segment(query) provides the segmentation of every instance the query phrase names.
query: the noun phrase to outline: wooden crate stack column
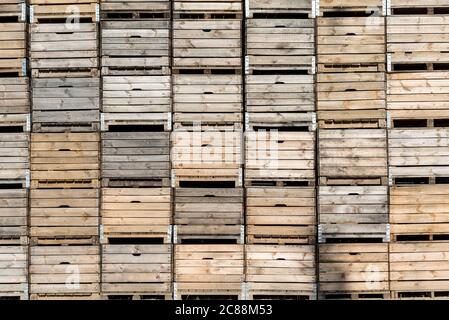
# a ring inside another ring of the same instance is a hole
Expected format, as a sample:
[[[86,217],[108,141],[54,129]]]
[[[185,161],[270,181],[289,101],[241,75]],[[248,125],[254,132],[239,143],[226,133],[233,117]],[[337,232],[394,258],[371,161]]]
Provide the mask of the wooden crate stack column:
[[[34,132],[94,132],[99,130],[100,110],[100,85],[99,72],[97,11],[97,0],[65,0],[59,1],[37,0],[30,0],[30,66],[32,74],[33,102],[32,116]]]
[[[30,234],[31,238],[30,259],[30,293],[32,299],[95,299],[99,297],[100,267],[100,257],[98,240],[100,191],[99,186],[99,132],[40,133],[31,134],[31,179],[30,202]]]
[[[100,291],[99,206],[100,198],[100,136],[99,132],[100,116],[100,91],[97,12],[99,8],[96,0],[30,0],[30,65],[32,77],[31,187],[30,194],[30,291],[31,299],[98,299]]]
[[[315,244],[316,231],[315,178],[315,144],[314,39],[315,16],[311,1],[262,1],[250,0],[246,9],[246,108],[245,120],[246,134],[245,184],[246,188],[246,290],[248,299],[316,299]]]
[[[103,0],[101,4],[102,64],[102,167],[102,191],[101,220],[102,254],[102,294],[104,299],[172,299],[172,294],[172,208],[172,195],[170,179],[169,141],[172,121],[171,116],[170,22],[171,3],[167,0]]]
[[[320,284],[319,294],[321,299],[351,298],[356,299],[389,299],[388,276],[388,249],[389,235],[388,204],[386,104],[386,77],[385,2],[378,0],[359,2],[347,0],[321,0],[317,21],[317,105],[319,170],[318,203],[319,278]]]
[[[26,37],[27,25],[26,16],[27,8],[24,0],[3,0],[0,5],[0,299],[28,299],[28,201],[29,179],[29,127],[30,123],[29,80],[27,69],[27,48]]]
[[[191,130],[195,126],[200,124],[203,129],[229,129],[240,130],[242,126],[242,112],[243,108],[242,99],[242,50],[243,42],[241,38],[242,30],[242,0],[221,1],[213,0],[207,2],[194,0],[182,1],[174,0],[173,5],[173,57],[174,125],[175,129]]]
[[[102,65],[103,87],[102,124],[103,130],[109,130],[109,126],[128,125],[153,125],[162,126],[162,131],[171,130],[171,101],[170,58],[170,0],[136,0],[126,1],[106,0],[101,2]]]
[[[449,244],[448,196],[449,190],[449,113],[448,98],[449,88],[447,84],[449,56],[446,49],[449,42],[447,35],[449,28],[449,1],[410,1],[392,0],[387,21],[387,50],[390,63],[387,81],[387,106],[390,120],[389,145],[390,179],[392,185],[390,191],[390,216],[392,240],[390,247],[390,286],[394,299],[449,299],[448,289],[447,258]]]
[[[173,6],[173,94],[174,130],[172,134],[172,174],[174,190],[174,238],[175,242],[174,269],[174,299],[211,298],[243,298],[242,286],[244,275],[243,269],[244,195],[242,184],[243,89],[242,66],[242,0],[216,1],[174,0]]]

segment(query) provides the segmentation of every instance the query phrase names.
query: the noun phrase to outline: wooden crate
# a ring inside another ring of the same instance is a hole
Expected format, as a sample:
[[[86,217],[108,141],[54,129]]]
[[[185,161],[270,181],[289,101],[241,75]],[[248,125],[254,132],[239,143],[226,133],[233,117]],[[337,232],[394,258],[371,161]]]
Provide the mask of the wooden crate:
[[[449,96],[449,87],[446,82],[449,72],[418,72],[414,73],[394,73],[388,74],[387,89],[387,103],[391,121],[390,127],[395,128],[418,127],[432,127],[447,126],[449,116],[447,113],[447,100]]]
[[[428,0],[424,2],[417,0],[390,0],[390,6],[392,11],[391,15],[406,15],[406,14],[410,15],[416,12],[420,12],[420,14],[430,14],[430,15],[434,14],[434,8],[436,12],[440,12],[437,10],[439,9],[444,12],[448,12],[445,9],[449,4],[447,0]]]
[[[0,299],[5,300],[13,299],[28,300],[28,246],[10,246],[0,245]]]
[[[185,300],[211,298],[242,298],[242,284],[244,280],[244,245],[190,245],[183,244],[174,246],[174,300],[180,299]]]
[[[449,54],[447,50],[449,39],[446,35],[449,29],[449,18],[446,11],[448,3],[444,1],[431,0],[423,2],[421,1],[409,1],[397,0],[391,2],[391,16],[387,17],[387,51],[391,58],[391,71],[398,72],[413,72],[439,70],[447,70],[447,65],[449,61]]]
[[[323,73],[346,72],[380,72],[385,71],[386,56],[385,39],[385,22],[383,17],[342,17],[332,18],[326,17],[317,19],[317,54],[318,72]]]
[[[101,20],[163,20],[170,18],[171,5],[170,0],[102,0],[101,5]]]
[[[108,296],[110,299],[119,296],[137,296],[141,299],[157,298],[158,296],[167,300],[171,298],[172,288],[172,245],[102,245],[102,278],[101,291],[103,296]]]
[[[76,29],[70,28],[66,24],[32,24],[30,27],[30,63],[33,77],[85,77],[98,76],[98,67],[99,63],[98,54],[98,32],[96,23],[84,23],[78,24]]]
[[[390,220],[392,237],[394,241],[410,241],[415,239],[421,241],[435,241],[447,239],[449,234],[449,221],[448,217],[449,209],[449,186],[445,185],[420,185],[418,186],[395,186],[390,189]]]
[[[101,31],[102,37],[101,41],[102,45],[101,53],[102,57],[102,75],[170,75],[169,67],[170,63],[169,59],[170,49],[170,22],[168,21],[103,21]]]
[[[323,244],[319,246],[319,268],[320,290],[319,294],[320,298],[325,300],[334,299],[384,299],[389,299],[388,244],[354,244]]]
[[[12,131],[11,133],[7,132],[0,132],[0,185],[19,184],[24,188],[26,188],[26,180],[29,175],[29,134],[24,132],[16,132]]]
[[[256,131],[256,132],[246,132],[246,152],[245,175],[245,182],[247,186],[268,185],[280,186],[297,185],[314,185],[315,175],[315,132],[310,132]]]
[[[281,299],[316,300],[316,283],[315,246],[309,245],[245,245],[246,283],[250,300],[269,299]]]
[[[65,243],[73,241],[84,242],[88,244],[97,242],[99,223],[99,199],[100,201],[99,189],[31,189],[30,194],[30,235],[32,238],[32,242],[36,243],[48,241]]]
[[[100,250],[99,246],[30,246],[30,264],[29,268],[30,276],[30,294],[32,300],[51,299],[63,298],[69,300],[78,298],[87,299],[93,299],[98,296],[100,289]]]
[[[243,242],[242,227],[244,223],[244,197],[242,188],[176,188],[174,202],[174,219],[175,229],[174,236],[177,243],[191,242],[195,241],[200,242],[206,242],[210,241],[214,243],[221,241],[238,243]]]
[[[241,57],[242,53],[242,41],[241,37],[242,23],[240,20],[225,19],[213,20],[175,20],[173,23],[173,67],[177,69],[230,69],[238,72],[242,65]]]
[[[387,185],[387,133],[385,129],[336,129],[334,130],[319,130],[319,173],[321,185]]]
[[[131,241],[135,239],[140,242],[143,239],[159,241],[162,243],[171,243],[170,233],[171,227],[171,203],[172,193],[170,188],[102,188],[102,208],[101,212],[103,231],[103,239],[107,243],[111,240],[119,241],[122,240]]]
[[[20,244],[25,245],[27,244],[28,226],[28,194],[27,189],[21,188],[14,189],[0,189],[0,246],[8,244],[15,245]]]
[[[419,129],[392,129],[389,133],[389,155],[390,177],[396,185],[406,183],[410,184],[435,183],[444,182],[449,175],[449,159],[448,155],[449,151],[449,128],[423,128]]]
[[[324,13],[329,15],[342,13],[363,12],[367,14],[375,14],[375,16],[379,16],[382,14],[383,2],[382,0],[367,0],[363,1],[351,0],[320,0],[319,7],[321,16]]]
[[[316,217],[315,212],[316,207],[315,200],[315,189],[310,187],[302,188],[246,188],[246,222],[247,228],[246,233],[247,239],[247,243],[252,244],[313,244],[315,241]]]
[[[103,187],[128,187],[145,186],[156,187],[169,186],[170,174],[169,133],[165,132],[106,132],[102,134],[102,169]]]
[[[27,47],[26,42],[26,23],[1,23],[3,11],[1,13],[2,5],[0,5],[0,76],[7,76],[14,73],[17,76],[26,76],[26,51]]]
[[[168,131],[171,127],[171,86],[170,77],[166,76],[103,76],[102,125],[102,130],[106,131],[115,126],[150,126],[159,127],[161,131]]]
[[[220,0],[173,0],[173,11],[175,19],[183,19],[187,18],[196,19],[219,19],[224,17],[230,19],[242,18],[242,11],[243,7],[242,0],[230,0],[226,1]]]
[[[29,0],[30,8],[30,23],[34,24],[39,23],[46,23],[51,22],[64,23],[67,21],[72,24],[78,22],[97,22],[99,18],[96,13],[99,5],[97,4],[98,0]]]
[[[31,136],[31,188],[99,188],[99,133],[33,133]]]
[[[181,128],[191,128],[197,123],[204,125],[231,125],[241,129],[243,120],[243,85],[241,75],[199,74],[180,74],[173,76],[174,127],[178,129]]]
[[[0,111],[2,115],[11,114],[28,114],[30,111],[30,105],[29,82],[28,78],[22,77],[24,78],[0,78]]]
[[[447,257],[449,253],[448,247],[448,242],[426,243],[407,242],[403,243],[394,243],[390,244],[390,252],[389,256],[390,262],[390,288],[395,299],[418,299],[449,300],[449,295],[447,291],[449,284]]]
[[[313,111],[315,111],[314,76],[297,74],[296,75],[274,74],[262,75],[247,75],[245,88],[246,92],[246,116],[247,130],[254,129],[258,127],[297,127],[299,131],[304,128],[312,130],[312,124],[314,117]]]
[[[3,0],[0,6],[0,23],[5,23],[26,21],[26,0]]]
[[[256,18],[260,16],[270,16],[267,14],[277,14],[279,17],[279,14],[296,14],[300,17],[309,16],[311,17],[312,9],[312,2],[307,0],[297,0],[293,1],[289,0],[249,0],[246,4],[246,18]],[[293,17],[297,17],[296,15]]]
[[[223,181],[235,184],[231,187],[241,186],[242,170],[242,132],[234,131],[188,131],[181,130],[172,132],[171,138],[172,150],[172,164],[174,177],[175,179],[174,184],[178,187],[191,182],[204,182]]]
[[[381,72],[368,72],[366,73],[321,73],[317,75],[317,116],[320,129],[325,129],[368,128],[386,128],[386,110],[385,73]]]
[[[250,19],[246,21],[246,53],[249,63],[247,67],[247,72],[251,74],[256,74],[261,71],[265,74],[279,74],[288,69],[290,75],[292,70],[298,71],[299,74],[306,72],[310,74],[312,65],[311,57],[315,55],[315,41],[314,20],[306,17],[302,19],[292,19],[289,14],[285,20],[281,14],[279,18],[274,19],[269,15],[256,19]]]
[[[33,110],[32,114],[33,120],[33,132],[67,132],[98,131],[100,118],[100,78],[55,78],[45,79],[39,78],[32,80],[32,86]]]
[[[336,241],[349,242],[353,241],[357,242],[383,241],[388,242],[389,236],[389,232],[387,225],[389,221],[388,210],[388,186],[320,186],[318,200],[319,238],[319,242]]]

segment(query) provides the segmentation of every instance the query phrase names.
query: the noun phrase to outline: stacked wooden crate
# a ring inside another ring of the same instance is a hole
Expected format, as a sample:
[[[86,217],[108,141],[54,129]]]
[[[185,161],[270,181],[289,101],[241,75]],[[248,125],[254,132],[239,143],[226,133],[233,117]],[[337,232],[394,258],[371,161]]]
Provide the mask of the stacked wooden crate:
[[[387,25],[387,46],[389,61],[387,88],[387,105],[390,119],[389,146],[390,177],[392,186],[390,192],[390,215],[392,242],[390,249],[390,286],[394,299],[448,299],[447,286],[449,282],[445,260],[449,243],[448,214],[449,170],[448,154],[449,144],[449,108],[447,104],[448,88],[446,81],[448,74],[447,31],[449,27],[449,1],[410,1],[392,0]]]
[[[321,1],[317,21],[317,85],[318,151],[319,155],[318,220],[320,298],[325,299],[351,298],[356,299],[384,299],[389,297],[388,278],[388,243],[389,239],[388,210],[387,148],[385,75],[386,63],[384,2],[378,0],[363,2],[333,0]]]
[[[102,254],[102,296],[107,299],[170,299],[172,291],[171,203],[169,143],[171,124],[170,36],[170,2],[166,0],[136,0],[128,1],[104,0],[101,4],[102,64],[102,114],[101,118],[102,136],[102,195],[101,218]]]
[[[28,299],[28,205],[29,171],[29,116],[30,112],[29,93],[29,79],[27,71],[27,43],[26,3],[22,0],[4,0],[0,5],[0,299]]]
[[[172,134],[172,184],[174,188],[174,299],[243,298],[242,284],[244,280],[244,238],[244,192],[242,186],[243,87],[242,64],[242,0],[220,1],[202,1],[174,0],[173,5],[173,116],[174,130]]]
[[[99,215],[99,132],[41,133],[33,132],[31,138],[31,174],[30,213],[31,259],[30,270],[31,287],[30,291],[32,299],[59,298],[94,298],[99,296],[99,254],[98,237]],[[53,265],[68,264],[64,268],[60,267],[53,277]]]
[[[241,129],[242,125],[242,46],[242,0],[223,1],[213,0],[207,2],[203,1],[175,1],[173,3],[173,58],[174,124],[175,128],[190,130],[199,123],[205,128],[228,129]]]
[[[355,300],[361,300],[370,299],[381,300],[390,298],[389,289],[389,264],[388,243],[334,243],[332,244],[323,244],[319,246],[319,277],[320,299],[328,300],[329,299],[338,300],[342,299]]]
[[[311,1],[257,1],[249,0],[246,9],[246,62],[245,69],[246,87],[245,140],[246,232],[246,285],[247,299],[316,299],[315,247],[316,228],[315,175],[315,154],[314,53],[314,34],[315,20]]]
[[[99,133],[100,115],[100,87],[98,45],[97,0],[62,1],[30,0],[30,65],[32,77],[32,110],[30,215],[30,299],[98,299],[100,291],[100,248],[98,242],[99,228],[100,176],[100,137]]]
[[[173,1],[173,112],[174,131],[172,136],[173,174],[175,187],[184,187],[195,183],[199,186],[206,181],[225,187],[240,187],[242,180],[241,170],[243,111],[242,46],[242,0],[225,2],[213,0],[208,2],[198,1]]]

